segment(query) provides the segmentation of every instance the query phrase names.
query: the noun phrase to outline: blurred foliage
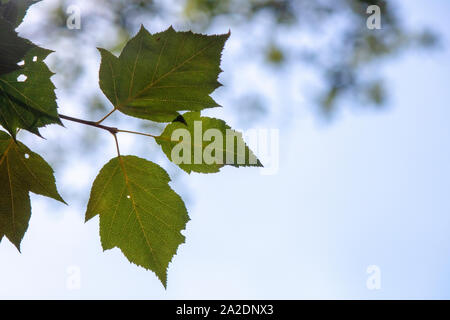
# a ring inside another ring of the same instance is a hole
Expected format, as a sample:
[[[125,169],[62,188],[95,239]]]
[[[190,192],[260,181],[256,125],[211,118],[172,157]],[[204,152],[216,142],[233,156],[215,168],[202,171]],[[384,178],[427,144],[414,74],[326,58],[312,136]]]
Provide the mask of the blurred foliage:
[[[264,20],[264,29],[265,39],[257,39],[267,44],[257,48],[255,53],[265,55],[266,64],[281,67],[286,64],[305,63],[314,68],[326,85],[319,94],[318,105],[322,115],[333,115],[338,108],[343,97],[349,97],[356,103],[366,105],[381,106],[385,103],[387,91],[378,67],[367,71],[370,66],[379,63],[405,49],[431,47],[436,44],[437,38],[434,33],[427,30],[409,30],[403,25],[400,13],[393,2],[374,0],[324,0],[318,1],[296,0],[181,0],[166,1],[148,0],[91,0],[88,5],[82,4],[82,30],[70,30],[66,27],[67,9],[72,4],[77,5],[81,1],[61,0],[53,2],[52,10],[45,12],[45,28],[39,28],[42,37],[54,43],[66,42],[69,38],[73,48],[79,48],[63,61],[54,60],[53,65],[56,72],[64,72],[64,86],[71,87],[86,67],[80,57],[90,45],[101,46],[118,53],[129,38],[133,35],[142,22],[169,25],[175,23],[185,25],[194,30],[207,32],[219,22],[233,29],[238,28],[245,29]],[[299,34],[307,34],[322,41],[332,29],[332,34],[328,41],[315,47],[303,48],[276,41],[283,33],[292,32]],[[382,28],[378,30],[369,30],[366,26],[366,21],[369,16],[366,12],[368,5],[378,5],[381,9],[381,18]],[[250,45],[242,50],[256,50]],[[355,101],[354,97],[365,97]],[[270,69],[276,75],[276,69]]]
[[[236,69],[223,73],[225,86],[219,91],[231,101],[227,106],[245,127],[263,120],[275,112],[292,116],[294,110],[304,110],[303,95],[312,94],[313,105],[319,119],[327,119],[336,114],[338,110],[349,105],[365,108],[382,107],[386,102],[389,86],[383,77],[382,68],[391,58],[404,51],[436,46],[438,39],[435,34],[421,26],[413,30],[406,26],[406,18],[393,1],[332,0],[130,0],[43,0],[32,7],[34,19],[26,19],[19,30],[36,43],[56,51],[46,60],[56,74],[53,79],[58,89],[58,103],[62,111],[72,115],[98,120],[113,107],[92,80],[97,76],[99,57],[96,47],[101,47],[118,54],[143,23],[152,31],[161,31],[173,24],[178,31],[190,29],[196,32],[224,33],[231,29],[231,40],[238,44],[224,54],[233,55],[236,48],[242,53],[236,62]],[[109,136],[104,137],[95,129],[72,127],[66,138],[55,139],[53,150],[46,144],[36,144],[37,151],[44,150],[52,165],[69,166],[68,159],[78,159],[90,164],[101,141],[111,142]],[[231,85],[240,76],[232,74],[247,64],[258,63],[257,70],[263,70],[268,79],[258,78],[263,82],[276,80],[284,90],[284,84],[298,78],[298,70],[314,73],[320,84],[316,91],[303,87],[303,83],[295,82],[301,99],[290,99],[289,92],[276,92],[281,103],[276,106],[270,103],[265,90],[250,83],[245,91],[234,91]],[[163,129],[160,125],[145,121],[121,122],[120,118],[114,115],[107,120],[125,129],[140,126],[140,131],[158,134]],[[381,30],[369,30],[366,26],[368,6],[376,4],[381,8]],[[72,4],[81,8],[81,30],[70,30],[65,23],[71,12],[67,10]],[[143,156],[151,154],[154,161],[154,150],[159,147],[145,140],[136,140],[132,148],[140,151]],[[73,141],[78,141],[80,147],[67,151],[68,136]],[[66,192],[78,193],[74,185],[63,186]],[[177,171],[169,167],[170,176],[175,176]],[[84,187],[80,186],[80,194],[84,194]],[[127,139],[127,143],[132,144],[134,140]],[[298,101],[299,106],[290,101]]]
[[[404,49],[415,47],[431,47],[437,44],[437,36],[428,30],[410,31],[403,26],[399,13],[392,1],[354,0],[320,1],[292,0],[250,0],[246,1],[232,0],[219,1],[209,0],[187,0],[184,13],[193,23],[202,25],[205,29],[220,17],[229,17],[242,23],[247,23],[257,19],[258,15],[263,14],[271,19],[267,37],[269,41],[281,32],[291,29],[304,29],[318,37],[324,27],[335,29],[332,40],[324,47],[308,52],[301,49],[300,55],[290,54],[293,59],[288,59],[284,51],[289,51],[290,48],[282,48],[271,44],[266,48],[267,62],[272,64],[295,63],[299,56],[316,67],[326,84],[319,101],[322,115],[332,115],[339,105],[339,100],[344,96],[365,96],[364,104],[379,106],[384,105],[386,94],[385,85],[377,72],[373,71],[368,75],[364,71],[370,64],[379,62],[384,58],[392,56]],[[382,28],[378,30],[371,30],[366,27],[366,22],[369,15],[365,11],[370,4],[380,6]],[[337,22],[339,16],[346,20]]]
[[[275,64],[279,64],[283,63],[285,58],[284,55],[284,54],[281,48],[274,44],[270,44],[270,46],[268,47],[266,56],[269,63]]]

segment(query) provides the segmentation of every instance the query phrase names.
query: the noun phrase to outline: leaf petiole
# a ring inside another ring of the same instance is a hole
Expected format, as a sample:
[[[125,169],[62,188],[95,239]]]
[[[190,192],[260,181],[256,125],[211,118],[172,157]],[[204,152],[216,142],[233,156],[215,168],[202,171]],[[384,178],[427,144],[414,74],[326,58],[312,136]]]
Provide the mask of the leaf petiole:
[[[139,132],[127,130],[119,129],[115,127],[106,126],[94,121],[86,120],[72,117],[61,114],[59,114],[59,117],[66,120],[94,127],[105,130],[109,132],[114,135],[121,132],[151,137],[155,139],[159,139],[171,141],[171,140],[165,137],[158,136],[146,133]]]
[[[95,123],[100,124],[105,120],[117,110],[115,107],[114,109],[104,116],[104,117]]]

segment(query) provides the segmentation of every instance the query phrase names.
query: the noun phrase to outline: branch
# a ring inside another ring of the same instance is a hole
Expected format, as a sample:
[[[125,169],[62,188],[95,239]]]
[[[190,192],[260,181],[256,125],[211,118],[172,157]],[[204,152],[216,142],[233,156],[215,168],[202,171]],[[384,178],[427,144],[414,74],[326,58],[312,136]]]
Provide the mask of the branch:
[[[86,125],[91,126],[102,129],[108,131],[112,134],[114,135],[118,133],[119,131],[119,129],[118,128],[106,126],[96,122],[87,120],[80,119],[68,116],[61,114],[59,114],[59,117],[66,120],[79,123]]]
[[[155,139],[158,139],[171,141],[170,139],[146,133],[119,129],[119,128],[102,125],[98,122],[80,119],[60,114],[59,113],[59,117],[66,120],[98,128],[108,131],[115,136],[116,136],[116,134],[121,132],[151,137]]]

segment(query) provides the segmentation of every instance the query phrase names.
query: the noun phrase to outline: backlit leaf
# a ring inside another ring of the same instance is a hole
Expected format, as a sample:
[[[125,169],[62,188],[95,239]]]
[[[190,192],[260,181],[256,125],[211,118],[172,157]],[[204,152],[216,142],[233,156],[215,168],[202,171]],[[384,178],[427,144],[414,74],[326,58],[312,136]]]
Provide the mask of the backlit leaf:
[[[178,111],[188,110],[195,111],[220,106],[209,96],[220,84],[217,79],[220,72],[220,60],[222,51],[229,34],[209,36],[190,32],[177,32],[171,27],[163,32],[151,35],[143,26],[137,35],[129,41],[118,58],[104,49],[100,49],[102,61],[100,68],[100,87],[116,109],[130,116],[161,122],[170,122],[178,116]]]
[[[54,91],[55,88],[50,78],[53,74],[43,61],[52,51],[38,47],[35,47],[27,52],[24,58],[24,66],[20,69],[0,76],[0,123],[14,138],[18,129],[25,129],[35,134],[39,135],[39,128],[52,123],[61,124],[57,111],[56,97]]]
[[[57,191],[52,169],[42,157],[28,149],[26,146],[19,142],[17,142],[4,132],[0,131],[0,242],[5,235],[20,251],[20,243],[28,227],[28,223],[31,215],[31,210],[29,192],[31,192],[52,198],[65,203]]]
[[[18,64],[29,50],[35,47],[31,42],[18,36],[12,25],[8,21],[4,19],[0,15],[0,75],[1,75],[20,69],[20,67]]]
[[[252,166],[261,167],[262,165],[245,143],[240,133],[231,129],[224,121],[219,119],[200,116],[200,112],[189,112],[182,115],[185,123],[178,121],[168,124],[162,134],[156,140],[169,159],[188,173],[193,172],[210,173],[217,172],[225,165],[231,165],[236,167],[245,166]]]
[[[34,4],[42,0],[2,0],[0,3],[0,17],[2,17],[6,20],[15,28],[20,25],[29,7]]]
[[[103,250],[119,247],[129,261],[150,270],[154,271],[165,287],[167,282],[167,268],[178,247],[186,238],[179,232],[184,229],[189,218],[183,201],[169,186],[170,179],[167,173],[159,166],[149,161],[133,156],[121,156],[113,159],[103,167],[94,182],[86,214],[86,221],[99,214],[100,218],[100,233]]]

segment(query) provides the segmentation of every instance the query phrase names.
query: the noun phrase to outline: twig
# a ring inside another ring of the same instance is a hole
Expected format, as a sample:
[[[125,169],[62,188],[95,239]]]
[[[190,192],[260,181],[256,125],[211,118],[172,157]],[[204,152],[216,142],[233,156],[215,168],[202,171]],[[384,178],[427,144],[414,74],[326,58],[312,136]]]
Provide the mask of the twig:
[[[118,133],[119,131],[119,129],[115,127],[111,127],[103,125],[102,125],[99,123],[92,121],[80,119],[68,116],[61,114],[59,114],[59,117],[66,120],[79,123],[90,126],[96,127],[101,129],[106,130],[113,134],[113,135]]]

